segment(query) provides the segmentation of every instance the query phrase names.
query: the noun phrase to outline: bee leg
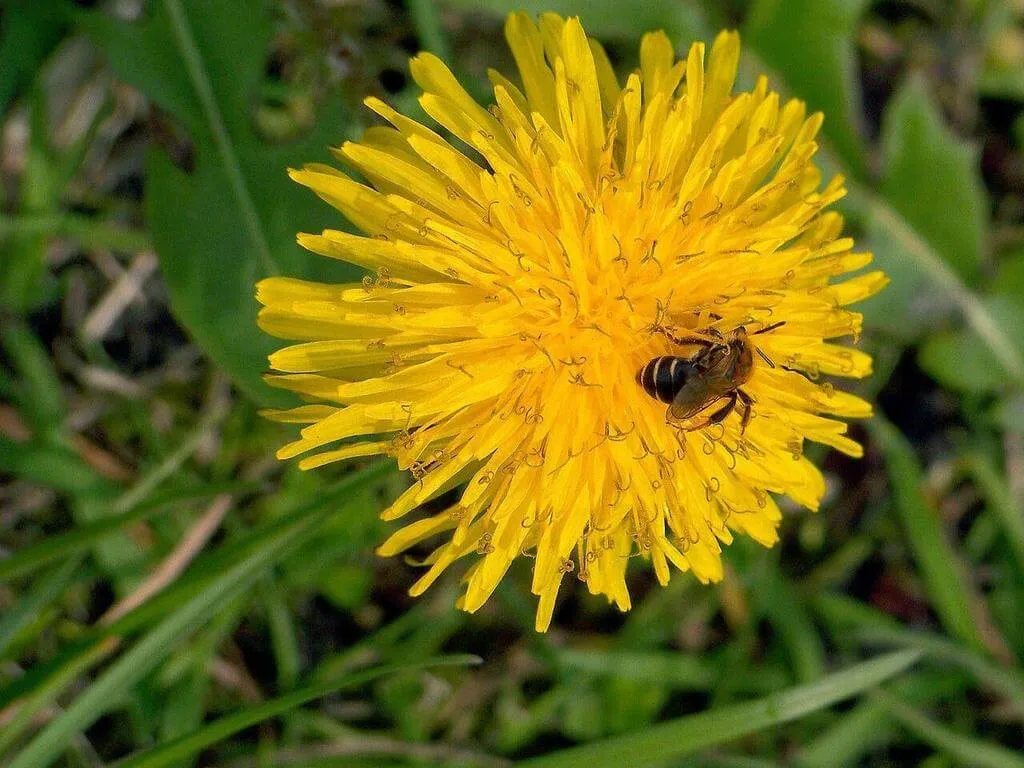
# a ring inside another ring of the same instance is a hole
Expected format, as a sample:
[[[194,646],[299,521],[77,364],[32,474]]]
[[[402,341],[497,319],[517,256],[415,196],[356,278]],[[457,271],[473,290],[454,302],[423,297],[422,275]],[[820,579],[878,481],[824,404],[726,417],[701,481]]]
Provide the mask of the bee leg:
[[[704,337],[695,335],[677,336],[664,328],[659,328],[658,331],[676,345],[696,345],[708,348],[718,346],[718,342]]]
[[[768,355],[758,347],[754,347],[756,352],[772,369],[776,368],[776,365]]]
[[[753,332],[749,335],[757,335],[767,333],[780,327],[786,324],[786,321],[778,321],[771,324],[762,327],[756,331]]]
[[[699,423],[682,425],[686,422],[707,410],[708,406],[698,406],[695,410],[681,414],[674,414],[671,405],[667,411],[666,418],[668,422],[680,424],[680,429],[688,432],[701,430],[711,425],[721,423],[736,406],[736,397],[734,393],[725,395],[726,401],[725,405],[717,409],[709,416],[702,417]],[[710,404],[715,405],[716,400]]]
[[[721,423],[736,408],[739,395],[738,390],[729,395],[726,404],[713,413],[708,420],[708,425],[717,424]]]
[[[743,434],[751,418],[752,412],[752,406],[755,401],[753,397],[742,390],[737,390],[736,394],[742,405],[741,423],[740,428],[740,433]]]

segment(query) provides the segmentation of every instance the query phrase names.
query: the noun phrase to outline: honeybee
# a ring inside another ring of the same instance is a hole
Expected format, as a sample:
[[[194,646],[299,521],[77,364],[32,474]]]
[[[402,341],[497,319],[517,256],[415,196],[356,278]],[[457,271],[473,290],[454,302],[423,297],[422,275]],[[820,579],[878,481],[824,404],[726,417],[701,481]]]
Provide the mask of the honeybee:
[[[750,333],[741,325],[726,336],[714,329],[693,337],[678,338],[662,330],[676,344],[702,347],[697,353],[688,357],[668,355],[656,357],[647,362],[637,375],[637,382],[649,396],[669,405],[667,417],[670,422],[679,422],[691,419],[723,398],[727,401],[710,414],[701,424],[684,428],[689,431],[720,423],[738,408],[741,412],[740,432],[746,431],[755,399],[741,388],[753,376],[755,352],[774,368],[774,363],[750,341],[750,337],[772,331],[785,324],[780,321]]]

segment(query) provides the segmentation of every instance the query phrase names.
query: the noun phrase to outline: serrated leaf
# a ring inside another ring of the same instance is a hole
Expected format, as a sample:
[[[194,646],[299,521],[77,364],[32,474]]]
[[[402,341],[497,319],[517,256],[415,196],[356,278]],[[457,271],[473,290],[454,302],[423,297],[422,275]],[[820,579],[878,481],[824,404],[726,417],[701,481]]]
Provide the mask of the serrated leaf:
[[[744,39],[753,46],[768,65],[779,72],[796,96],[807,101],[811,110],[824,112],[826,118],[823,130],[841,157],[856,175],[864,170],[862,130],[863,110],[855,47],[856,28],[867,5],[867,0],[841,0],[837,2],[821,2],[815,0],[756,0],[744,27]]]
[[[206,0],[165,0],[149,4],[147,17],[135,23],[122,22],[99,12],[80,14],[81,27],[106,53],[115,71],[179,120],[194,146],[194,170],[180,169],[162,149],[148,152],[146,202],[147,215],[175,314],[206,352],[250,395],[265,405],[290,401],[261,381],[268,353],[281,345],[257,330],[254,282],[272,273],[338,282],[355,279],[358,270],[308,254],[295,244],[296,232],[342,226],[341,218],[311,201],[306,193],[286,179],[286,167],[327,158],[326,148],[342,131],[341,109],[336,105],[325,109],[314,132],[302,140],[285,146],[266,143],[254,130],[252,105],[262,74],[272,29],[268,0],[248,4],[242,13],[233,4]]]
[[[918,362],[925,371],[943,386],[956,391],[979,394],[1005,390],[1010,383],[1002,366],[989,347],[982,343],[970,329],[933,335],[923,345],[918,356]],[[1024,305],[1019,297],[996,295],[982,300],[991,316],[1024,356]]]

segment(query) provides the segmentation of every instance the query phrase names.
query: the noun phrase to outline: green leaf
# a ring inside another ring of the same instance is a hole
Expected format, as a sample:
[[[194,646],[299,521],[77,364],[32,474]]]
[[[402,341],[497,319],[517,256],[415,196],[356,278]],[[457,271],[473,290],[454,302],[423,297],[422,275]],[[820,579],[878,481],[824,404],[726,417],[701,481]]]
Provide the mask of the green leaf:
[[[995,293],[1011,296],[1024,297],[1024,247],[1004,255],[1000,258],[995,278],[992,283],[991,289]]]
[[[76,453],[60,446],[42,445],[35,443],[17,443],[0,437],[0,465],[14,476],[48,487],[58,492],[75,496],[92,496],[101,494],[110,487],[109,483],[99,475]]]
[[[883,119],[882,140],[883,161],[886,174],[881,187],[882,194],[928,241],[962,279],[970,283],[979,273],[982,260],[983,241],[987,225],[986,199],[980,173],[978,152],[965,144],[952,134],[920,79],[911,78],[898,91],[887,108]]]
[[[1007,381],[1004,355],[997,355],[998,350],[984,344],[978,345],[981,335],[975,327],[954,333],[948,333],[929,339],[919,355],[919,364],[946,387],[959,391],[982,394],[1006,390],[1011,383],[1018,392],[1009,394],[996,410],[996,419],[1008,429],[1024,430],[1024,401],[1020,390],[1024,388],[1024,382],[1018,376]],[[1024,358],[1024,251],[1018,250],[1004,255],[1000,260],[997,272],[990,285],[991,297],[977,302],[992,319],[992,324],[1005,336],[1012,351],[1019,358]]]
[[[519,763],[522,768],[574,768],[583,764],[593,768],[628,765],[634,768],[663,764],[667,761],[802,717],[868,690],[906,670],[921,657],[917,651],[899,651],[858,664],[813,683],[793,688],[765,698],[737,705],[715,709],[651,726],[643,731],[590,743]]]
[[[920,465],[911,445],[899,431],[879,415],[871,422],[872,434],[884,454],[895,501],[895,509],[900,518],[909,547],[918,566],[934,608],[940,619],[949,632],[973,649],[985,652],[985,646],[971,613],[970,608],[972,597],[961,575],[961,565],[947,537],[934,505],[930,504],[923,494],[924,479]]]
[[[1024,101],[1024,69],[1013,68],[1011,69],[988,69],[980,75],[978,85],[979,94],[983,96],[1019,101]]]
[[[242,13],[233,4],[206,0],[165,0],[149,4],[147,17],[136,23],[121,22],[98,11],[80,14],[80,26],[103,49],[115,71],[180,120],[195,148],[192,172],[180,169],[162,149],[152,149],[147,156],[146,213],[176,315],[206,352],[252,397],[263,404],[287,403],[291,399],[262,383],[268,353],[282,345],[257,330],[254,283],[273,274],[341,282],[356,278],[358,269],[306,253],[295,244],[296,232],[342,226],[343,220],[286,178],[286,168],[327,158],[326,146],[339,138],[344,125],[337,103],[324,109],[317,127],[304,140],[286,145],[268,144],[255,132],[252,107],[260,83],[272,29],[269,1],[250,2]]]
[[[920,324],[922,319],[906,309],[913,296],[921,296],[930,303],[947,301],[957,306],[963,315],[967,325],[991,353],[1007,376],[1018,387],[1024,387],[1024,356],[1018,346],[979,298],[944,260],[933,246],[893,207],[858,183],[850,183],[845,207],[847,212],[869,222],[872,229],[881,235],[883,246],[891,254],[898,254],[898,258],[886,267],[894,281],[880,296],[894,296],[897,301],[882,300],[877,296],[860,305],[867,322],[877,327],[884,327],[905,338],[918,336],[928,326]],[[894,267],[903,271],[895,275],[890,271]],[[909,284],[900,274],[912,276]]]
[[[162,745],[143,754],[116,763],[116,768],[160,768],[196,754],[210,746],[244,729],[268,719],[285,713],[306,703],[326,696],[337,691],[355,688],[384,675],[447,666],[459,666],[480,663],[481,658],[470,655],[458,655],[427,660],[410,664],[389,665],[365,670],[336,679],[307,686],[248,709],[244,709],[222,718],[186,736]]]
[[[971,334],[965,331],[939,333],[927,339],[918,354],[918,364],[934,379],[948,389],[971,393],[986,393],[1000,388],[1007,382],[998,364],[987,348],[978,344]]]
[[[290,689],[294,687],[298,679],[301,666],[301,654],[293,617],[287,605],[283,591],[275,581],[268,578],[263,590],[264,603],[279,685],[281,689]]]
[[[567,17],[579,16],[588,34],[601,38],[635,41],[646,32],[663,28],[678,50],[685,50],[692,41],[709,41],[714,32],[710,27],[698,3],[675,3],[643,2],[631,4],[628,13],[624,13],[621,0],[444,0],[444,4],[461,10],[490,13],[495,16],[504,17],[509,13],[521,10],[536,15],[551,11]]]
[[[1018,392],[1001,401],[995,408],[994,417],[1004,430],[1013,432],[1024,433],[1024,392]]]
[[[50,125],[49,107],[39,76],[31,89],[29,101],[29,132],[19,193],[19,209],[30,214],[51,213],[58,209],[65,190],[58,169],[58,162],[49,141]],[[0,262],[0,300],[6,306],[20,312],[28,312],[38,307],[46,298],[43,286],[47,273],[46,248],[48,239],[46,234],[15,233],[3,242],[4,257]]]
[[[814,0],[756,0],[744,27],[744,39],[753,46],[768,65],[778,71],[796,96],[807,101],[811,110],[824,112],[826,118],[823,130],[851,171],[860,177],[864,171],[864,153],[862,135],[863,110],[855,48],[856,32],[868,0],[841,0],[837,2],[822,2]]]
[[[373,585],[373,574],[371,570],[362,565],[348,564],[339,564],[330,567],[323,572],[317,586],[322,595],[336,607],[342,610],[353,610],[363,605]]]
[[[3,63],[0,73],[0,115],[5,115],[11,102],[32,80],[51,52],[66,34],[67,22],[66,15],[59,4],[45,0],[7,0],[3,5],[3,22],[0,26],[0,59]]]
[[[159,743],[166,742],[189,733],[201,726],[204,718],[206,701],[211,687],[211,681],[206,671],[206,666],[196,664],[166,693],[162,710],[159,714],[160,720]],[[194,765],[183,761],[182,767]],[[209,655],[204,660],[209,661]]]
[[[881,141],[885,176],[879,189],[886,200],[965,283],[976,282],[983,259],[983,241],[988,224],[986,201],[976,152],[954,137],[919,78],[911,78],[900,88],[884,110]],[[863,305],[868,322],[908,339],[917,336],[945,312],[946,307],[936,301],[906,244],[892,235],[886,221],[873,215],[868,221],[869,244],[875,253],[877,266],[885,270],[893,281],[886,290]]]
[[[1004,390],[1009,384],[1003,366],[990,348],[980,342],[976,334],[969,328],[957,331],[937,334],[926,340],[918,355],[918,362],[925,371],[943,386],[956,391],[981,394]],[[1006,296],[992,296],[981,300],[987,311],[1001,330],[1013,343],[1018,354],[1024,355],[1024,304],[1019,299]]]
[[[658,686],[670,691],[713,690],[721,683],[723,674],[721,666],[705,656],[666,651],[590,650],[567,648],[556,648],[552,650],[554,662],[559,669],[567,673],[581,672],[590,675],[600,675],[634,683],[638,686]],[[736,691],[762,693],[785,685],[790,679],[788,672],[779,665],[763,663],[755,669],[730,671],[731,684]]]
[[[451,50],[442,23],[440,10],[435,0],[407,0],[406,4],[419,40],[423,49],[446,61],[451,61]]]

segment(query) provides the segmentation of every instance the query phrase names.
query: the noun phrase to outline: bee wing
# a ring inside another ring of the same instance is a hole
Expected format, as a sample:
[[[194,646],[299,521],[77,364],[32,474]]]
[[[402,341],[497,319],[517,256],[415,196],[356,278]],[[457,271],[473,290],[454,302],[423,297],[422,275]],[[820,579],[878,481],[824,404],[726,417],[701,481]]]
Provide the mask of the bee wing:
[[[668,410],[670,421],[684,421],[695,416],[711,404],[715,398],[709,398],[704,394],[698,395],[684,386],[676,395]]]

